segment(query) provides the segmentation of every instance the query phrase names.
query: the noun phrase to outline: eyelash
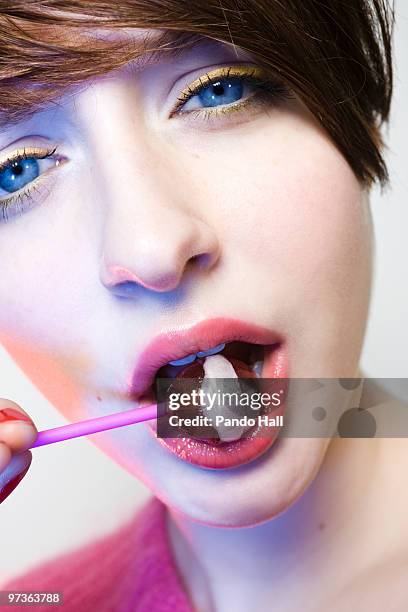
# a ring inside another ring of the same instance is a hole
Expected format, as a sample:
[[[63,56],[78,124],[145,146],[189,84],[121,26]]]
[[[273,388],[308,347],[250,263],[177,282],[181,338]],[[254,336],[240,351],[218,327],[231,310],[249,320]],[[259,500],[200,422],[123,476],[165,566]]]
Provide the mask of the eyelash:
[[[46,170],[27,186],[22,188],[21,192],[9,197],[3,198],[0,197],[0,205],[2,221],[7,222],[9,217],[7,212],[9,208],[14,208],[22,214],[23,210],[23,204],[27,201],[32,201],[32,192],[39,192],[39,184],[42,180],[42,176],[48,172]],[[46,149],[25,148],[20,152],[19,150],[14,154],[0,163],[0,172],[14,162],[19,162],[25,159],[35,158],[37,160],[41,160],[50,159],[56,155],[57,147]]]
[[[177,116],[188,115],[193,118],[206,120],[211,119],[237,111],[241,111],[247,106],[255,102],[255,99],[262,104],[270,104],[293,98],[294,96],[290,89],[283,83],[273,76],[269,76],[267,72],[257,67],[252,68],[246,67],[226,67],[212,71],[197,79],[182,92],[181,96],[177,98],[177,103],[174,109],[170,114],[170,118]],[[224,80],[230,78],[237,79],[243,83],[251,86],[259,91],[242,100],[217,107],[204,107],[187,111],[182,110],[187,102],[208,87],[215,84],[220,80]]]
[[[183,115],[193,119],[208,121],[239,111],[241,112],[250,106],[259,106],[263,108],[294,97],[290,89],[276,78],[259,67],[237,66],[216,69],[200,77],[183,90],[169,118]],[[232,103],[213,107],[204,107],[186,111],[182,110],[188,101],[199,94],[204,89],[222,80],[230,78],[238,79],[242,83],[253,87],[256,91],[247,97]],[[39,188],[43,175],[49,173],[45,171],[15,195],[0,200],[0,213],[3,221],[7,222],[9,218],[8,209],[13,209],[19,213],[23,213],[26,201],[34,203],[33,192],[37,192],[41,195]],[[0,172],[14,162],[30,158],[41,160],[53,158],[57,151],[57,147],[48,150],[31,148],[17,152],[7,159],[0,163]],[[58,165],[58,158],[55,164]]]

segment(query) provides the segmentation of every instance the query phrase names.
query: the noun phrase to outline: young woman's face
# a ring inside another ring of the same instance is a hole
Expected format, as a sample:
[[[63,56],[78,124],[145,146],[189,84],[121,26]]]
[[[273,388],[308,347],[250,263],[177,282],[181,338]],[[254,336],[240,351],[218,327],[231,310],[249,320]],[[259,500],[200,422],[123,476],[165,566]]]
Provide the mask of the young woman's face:
[[[7,350],[39,388],[69,420],[78,420],[133,408],[128,386],[136,362],[148,344],[159,334],[216,317],[237,319],[278,332],[283,337],[290,377],[356,377],[367,313],[371,275],[371,220],[367,197],[348,164],[300,101],[274,84],[267,91],[252,81],[255,64],[247,55],[223,44],[209,43],[189,50],[175,60],[165,56],[158,62],[132,66],[89,82],[48,109],[0,132],[0,195],[3,214],[0,223],[0,339]],[[280,439],[258,459],[233,469],[213,470],[194,465],[172,454],[155,439],[146,423],[100,433],[93,441],[132,473],[138,476],[167,504],[193,518],[210,524],[240,526],[269,519],[289,506],[311,482],[327,450],[327,439]],[[196,95],[193,83],[212,71],[229,80],[224,90],[208,87]],[[21,156],[13,167],[11,158]]]

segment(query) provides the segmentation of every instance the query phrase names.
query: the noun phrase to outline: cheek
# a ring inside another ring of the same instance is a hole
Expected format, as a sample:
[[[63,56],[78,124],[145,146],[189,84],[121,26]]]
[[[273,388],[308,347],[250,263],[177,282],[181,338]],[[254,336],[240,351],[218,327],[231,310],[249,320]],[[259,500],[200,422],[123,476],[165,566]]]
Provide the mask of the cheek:
[[[91,184],[87,184],[85,176],[73,174],[68,180],[63,179],[44,202],[5,225],[0,225],[0,260],[6,261],[4,273],[0,277],[0,334],[4,329],[10,334],[51,349],[70,344],[79,345],[84,326],[92,313],[96,290],[98,286],[98,249],[101,221],[101,216],[96,214],[90,197],[84,198],[82,194],[91,192]]]
[[[282,118],[278,126],[266,123],[249,136],[241,135],[245,140],[245,147],[239,146],[240,136],[217,147],[217,155],[211,155],[206,173],[212,178],[205,196],[207,203],[214,202],[213,209],[218,215],[216,226],[228,247],[228,241],[260,264],[265,263],[270,271],[280,276],[284,271],[303,279],[304,289],[319,282],[326,283],[344,276],[350,270],[363,264],[370,249],[371,226],[367,199],[348,164],[337,150],[317,128],[296,117]]]
[[[367,202],[351,171],[336,151],[324,142],[315,142],[315,149],[310,142],[306,159],[295,154],[274,178],[274,189],[270,186],[272,197],[263,199],[263,213],[258,213],[254,221],[254,226],[258,227],[258,239],[265,245],[271,272],[281,278],[285,276],[295,293],[302,292],[303,306],[316,307],[322,299],[337,303],[365,293],[367,277],[370,267],[371,234]]]
[[[298,352],[302,343],[305,366],[307,350],[316,370],[321,369],[321,376],[337,376],[343,366],[354,368],[365,328],[371,283],[371,248],[372,230],[368,199],[345,159],[315,125],[294,117],[286,117],[276,125],[272,122],[245,139],[245,149],[231,138],[228,146],[223,143],[207,171],[212,177],[211,190],[215,197],[214,215],[218,214],[217,222],[219,234],[225,237],[223,246],[231,255],[231,261],[240,262],[240,274],[256,289],[253,307],[260,311],[262,303],[269,305],[270,321],[284,330]]]
[[[92,364],[88,355],[81,353],[81,339],[85,338],[85,325],[95,297],[88,294],[89,282],[77,282],[80,274],[84,274],[84,261],[92,261],[90,253],[94,244],[90,228],[95,227],[89,222],[85,208],[81,214],[80,194],[70,189],[71,201],[57,191],[37,208],[0,227],[0,259],[7,262],[4,273],[0,277],[0,342],[43,394],[66,415],[72,415],[73,408],[80,404],[78,373],[87,372]],[[77,215],[71,215],[72,202],[78,202]]]

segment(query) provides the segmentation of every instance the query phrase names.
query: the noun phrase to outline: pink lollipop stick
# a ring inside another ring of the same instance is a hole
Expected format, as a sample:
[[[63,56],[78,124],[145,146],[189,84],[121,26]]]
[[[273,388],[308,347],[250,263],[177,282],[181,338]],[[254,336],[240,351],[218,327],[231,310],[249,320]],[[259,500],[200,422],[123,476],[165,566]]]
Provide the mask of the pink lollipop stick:
[[[46,430],[39,432],[36,440],[30,448],[34,448],[66,440],[73,438],[91,434],[102,431],[150,420],[157,418],[157,404],[151,404],[141,408],[137,408],[123,412],[116,413],[109,415],[90,419]]]

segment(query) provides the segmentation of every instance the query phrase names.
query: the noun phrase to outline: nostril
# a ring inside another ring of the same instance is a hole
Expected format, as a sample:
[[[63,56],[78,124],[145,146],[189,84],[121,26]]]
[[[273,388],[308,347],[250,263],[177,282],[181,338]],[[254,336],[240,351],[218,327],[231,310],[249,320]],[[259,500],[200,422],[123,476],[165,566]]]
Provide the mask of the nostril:
[[[214,261],[214,256],[209,253],[200,253],[202,254],[197,254],[191,257],[188,262],[189,265],[196,266],[202,269],[208,268],[211,266],[213,259]]]
[[[140,285],[132,281],[124,281],[119,283],[114,284],[111,288],[116,295],[120,297],[127,297],[134,294],[138,291],[140,291]]]
[[[106,289],[117,295],[127,295],[132,294],[138,289],[142,288],[160,292],[165,292],[173,289],[179,284],[179,277],[172,271],[165,273],[155,275],[146,273],[144,279],[140,276],[136,275],[133,271],[121,266],[112,265],[105,268],[101,274],[101,280]]]
[[[124,267],[115,265],[107,266],[103,275],[103,282],[105,286],[109,289],[114,289],[123,285],[144,285],[143,281],[136,276],[133,272],[129,270]]]

